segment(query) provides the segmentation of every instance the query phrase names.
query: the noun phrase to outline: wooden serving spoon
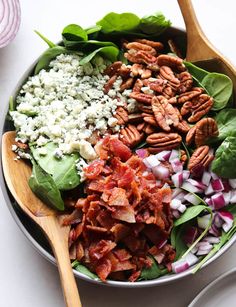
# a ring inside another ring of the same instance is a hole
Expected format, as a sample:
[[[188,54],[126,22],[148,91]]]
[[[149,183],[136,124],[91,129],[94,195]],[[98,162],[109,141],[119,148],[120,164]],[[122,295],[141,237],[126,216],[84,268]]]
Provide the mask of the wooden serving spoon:
[[[82,307],[75,279],[73,273],[70,261],[68,247],[69,226],[65,227],[60,225],[57,216],[57,212],[47,206],[38,198],[35,195],[31,190],[28,184],[28,180],[31,174],[32,170],[31,166],[22,159],[18,160],[14,160],[16,154],[11,150],[12,146],[15,142],[15,132],[11,131],[4,134],[2,140],[2,159],[3,171],[7,185],[11,193],[23,211],[41,227],[45,233],[50,243],[57,261],[62,286],[64,294],[65,302],[68,307]]]
[[[211,44],[203,32],[196,17],[193,6],[191,0],[177,0],[185,23],[187,35],[187,51],[186,60],[193,62],[198,66],[202,68],[207,70],[226,74],[230,77],[233,83],[234,89],[234,99],[236,102],[236,70],[234,66]]]

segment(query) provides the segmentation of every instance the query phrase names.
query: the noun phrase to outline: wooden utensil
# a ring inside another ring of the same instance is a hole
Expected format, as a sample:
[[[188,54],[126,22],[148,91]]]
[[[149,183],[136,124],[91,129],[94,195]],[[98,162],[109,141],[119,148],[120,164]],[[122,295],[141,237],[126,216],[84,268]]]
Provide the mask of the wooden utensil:
[[[234,99],[236,102],[236,70],[234,66],[211,44],[203,32],[197,20],[191,0],[177,0],[185,23],[187,35],[187,51],[186,60],[193,62],[198,66],[204,69],[211,71],[223,73],[229,76],[233,82],[234,88]]]
[[[12,146],[15,142],[15,132],[11,131],[4,134],[2,140],[2,160],[3,170],[6,182],[11,193],[23,211],[37,223],[44,231],[50,243],[57,261],[62,286],[64,294],[65,302],[68,307],[82,307],[76,283],[72,269],[69,256],[68,245],[69,227],[64,227],[59,224],[56,211],[47,206],[38,198],[35,195],[31,190],[28,184],[28,180],[31,174],[32,170],[31,166],[22,159],[18,160],[14,160],[16,154],[11,150]]]

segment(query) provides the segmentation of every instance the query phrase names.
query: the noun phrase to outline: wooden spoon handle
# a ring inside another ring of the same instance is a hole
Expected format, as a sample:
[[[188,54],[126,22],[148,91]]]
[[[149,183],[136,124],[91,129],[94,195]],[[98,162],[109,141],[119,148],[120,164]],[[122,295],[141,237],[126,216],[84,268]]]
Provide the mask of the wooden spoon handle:
[[[68,228],[66,227],[63,229],[59,224],[56,218],[50,218],[49,220],[47,216],[45,220],[44,216],[43,218],[40,218],[40,223],[46,234],[49,240],[55,256],[57,261],[61,282],[62,287],[66,304],[67,307],[82,307],[78,290],[76,282],[73,273],[69,256],[68,245]]]
[[[220,56],[218,52],[214,47],[208,40],[201,28],[197,19],[191,0],[177,0],[185,23],[187,34],[187,52],[186,59],[189,61],[199,61],[208,59],[212,58],[216,58]]]

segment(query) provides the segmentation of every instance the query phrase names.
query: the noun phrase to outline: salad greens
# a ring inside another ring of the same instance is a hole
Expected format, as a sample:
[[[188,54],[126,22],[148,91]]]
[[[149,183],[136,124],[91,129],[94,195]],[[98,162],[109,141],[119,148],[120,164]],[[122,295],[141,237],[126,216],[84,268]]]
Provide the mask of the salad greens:
[[[236,132],[236,109],[228,108],[226,108],[217,113],[214,119],[216,120],[218,127],[219,133],[219,137],[218,135],[217,140],[223,140],[228,136],[230,136],[235,130]]]
[[[149,280],[157,278],[169,272],[168,271],[166,268],[160,268],[159,266],[153,257],[150,256],[149,258],[152,262],[152,266],[149,268],[143,268],[140,276],[139,280]]]
[[[50,174],[46,172],[37,164],[33,158],[31,160],[33,166],[32,173],[32,174],[29,180],[29,185],[33,192],[41,199],[47,204],[61,211],[65,210],[64,209],[64,203],[63,201],[59,190]]]
[[[30,145],[30,149],[34,159],[35,159],[41,168],[49,174],[51,175],[56,185],[59,190],[70,190],[74,188],[80,184],[80,177],[77,172],[75,164],[79,159],[80,157],[78,153],[74,153],[69,155],[64,155],[60,158],[55,158],[55,150],[57,149],[57,145],[51,142],[49,142],[43,147],[47,153],[46,155],[41,155],[39,148]]]
[[[95,274],[91,272],[88,268],[81,264],[80,263],[78,260],[76,260],[72,263],[72,267],[77,271],[95,280],[99,280],[99,277]]]

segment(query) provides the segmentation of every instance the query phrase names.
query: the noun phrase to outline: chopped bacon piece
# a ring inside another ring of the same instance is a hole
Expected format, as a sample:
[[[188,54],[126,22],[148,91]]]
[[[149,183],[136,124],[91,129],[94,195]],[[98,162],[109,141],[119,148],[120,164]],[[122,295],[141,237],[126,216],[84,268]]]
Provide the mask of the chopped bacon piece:
[[[113,188],[111,192],[111,196],[109,197],[108,204],[111,206],[129,206],[129,202],[126,196],[126,192],[125,190],[121,188],[115,188],[117,187]]]
[[[167,188],[163,188],[160,190],[162,195],[162,202],[166,203],[170,203],[172,198],[172,193],[170,188],[168,186]]]
[[[112,217],[119,220],[124,221],[128,223],[134,223],[136,222],[135,217],[134,209],[129,205],[130,206],[121,207],[117,207],[116,211],[112,212]]]
[[[119,241],[129,234],[130,230],[129,227],[123,224],[119,223],[115,224],[110,230],[114,235],[114,239],[116,243],[117,242]]]
[[[116,157],[120,158],[122,162],[123,161],[127,161],[132,155],[132,153],[130,149],[119,140],[115,138],[114,138],[110,140],[110,149],[112,154]]]
[[[123,262],[122,261],[128,260],[132,257],[130,253],[127,250],[123,249],[116,249],[118,250],[114,250],[113,252],[115,255],[119,260],[119,261]]]
[[[117,244],[109,240],[102,240],[99,242],[97,242],[93,244],[89,247],[89,257],[94,261],[96,261],[102,258],[112,250],[116,245]]]
[[[91,179],[96,179],[100,174],[103,170],[103,169],[105,162],[102,160],[98,159],[89,164],[88,166],[84,168],[84,171],[86,178]]]
[[[111,269],[112,267],[111,263],[109,259],[103,259],[97,264],[99,265],[97,265],[95,270],[97,274],[102,281],[105,281],[110,273],[111,273]]]
[[[82,242],[78,242],[77,246],[76,247],[76,259],[80,261],[81,261],[81,260],[84,256],[84,249],[82,244],[80,243]]]
[[[62,218],[62,224],[65,226],[78,223],[81,222],[82,218],[82,214],[81,210],[76,209],[70,214],[64,215]]]

